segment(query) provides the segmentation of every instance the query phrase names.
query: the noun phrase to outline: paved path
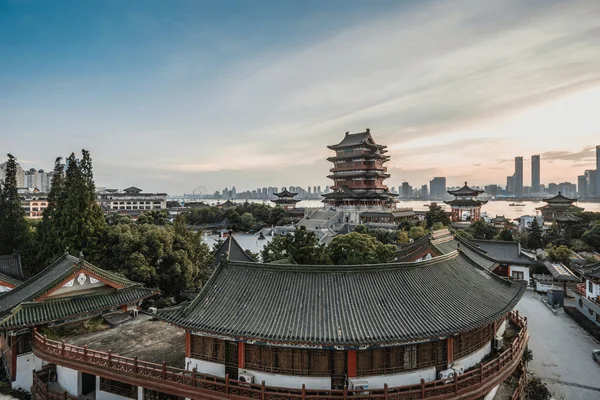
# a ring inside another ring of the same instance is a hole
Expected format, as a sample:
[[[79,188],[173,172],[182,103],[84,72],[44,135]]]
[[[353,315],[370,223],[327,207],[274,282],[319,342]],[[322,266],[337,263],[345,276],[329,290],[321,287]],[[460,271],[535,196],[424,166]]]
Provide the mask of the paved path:
[[[587,333],[560,309],[556,316],[541,302],[540,295],[528,290],[516,307],[520,314],[527,317],[530,337],[529,346],[533,353],[533,360],[529,365],[529,370],[545,381],[557,400],[600,400],[600,365],[593,361],[591,350],[600,347]]]

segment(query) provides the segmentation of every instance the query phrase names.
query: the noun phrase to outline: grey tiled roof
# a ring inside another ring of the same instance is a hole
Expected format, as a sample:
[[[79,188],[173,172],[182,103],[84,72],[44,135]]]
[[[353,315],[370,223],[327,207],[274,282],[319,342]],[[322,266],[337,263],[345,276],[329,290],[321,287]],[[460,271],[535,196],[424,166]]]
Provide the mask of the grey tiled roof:
[[[448,191],[448,193],[461,196],[462,195],[475,195],[473,196],[480,194],[484,192],[483,190],[469,188],[466,181],[464,185],[464,186],[457,190],[452,190]]]
[[[370,133],[367,129],[367,131],[358,133],[351,134],[348,132],[346,133],[344,138],[341,142],[336,145],[328,146],[330,148],[355,146],[361,144],[371,137]]]
[[[41,302],[26,302],[16,307],[10,315],[4,317],[0,323],[0,327],[4,329],[13,329],[30,326],[59,322],[76,317],[93,315],[110,310],[125,304],[131,304],[158,293],[158,289],[151,289],[138,286],[133,286],[121,289],[113,289],[92,294],[45,300]]]
[[[514,241],[496,241],[471,239],[467,242],[484,252],[490,257],[502,263],[507,264],[536,265],[540,265],[542,264],[526,256],[521,253],[519,243]]]
[[[20,257],[18,253],[10,255],[0,256],[0,280],[13,285],[16,286],[21,283],[24,279],[21,264]]]
[[[493,322],[511,310],[521,297],[525,289],[524,283],[498,277],[484,270],[465,254],[455,252],[426,261],[369,265],[342,266],[320,265],[282,265],[236,262],[222,263],[193,302],[184,307],[159,310],[158,317],[168,322],[202,334],[270,343],[315,346],[336,346],[383,345],[407,341],[437,338],[468,330]]]
[[[235,261],[239,261],[254,262],[255,260],[247,254],[243,248],[239,244],[236,240],[232,240],[233,235],[230,235],[222,244],[216,253],[214,261],[212,266],[216,266],[224,261],[229,257],[229,260]]]
[[[91,272],[116,285],[126,287],[133,286],[138,284],[116,274],[103,270],[73,256],[66,254],[59,258],[48,267],[33,277],[29,279],[11,291],[3,293],[0,297],[0,317],[9,313],[16,307],[22,303],[33,301],[55,288],[68,277],[83,269]]]

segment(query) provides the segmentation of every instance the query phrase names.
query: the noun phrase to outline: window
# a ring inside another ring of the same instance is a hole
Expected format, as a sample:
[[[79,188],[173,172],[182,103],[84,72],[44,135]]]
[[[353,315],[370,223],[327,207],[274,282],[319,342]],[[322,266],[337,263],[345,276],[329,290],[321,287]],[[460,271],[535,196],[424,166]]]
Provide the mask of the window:
[[[17,355],[28,353],[32,352],[31,343],[31,333],[29,332],[16,338],[17,342],[16,341]]]
[[[519,280],[524,280],[524,272],[520,271],[511,271],[512,278]]]
[[[272,373],[278,373],[292,375],[327,376],[331,375],[331,363],[332,359],[330,351],[326,350],[286,348],[282,348],[267,346],[245,344],[245,366],[250,369]],[[333,351],[334,358],[334,362],[337,357],[345,357],[345,352],[341,351]]]
[[[593,293],[594,289],[593,291],[593,282],[589,280],[587,281],[588,283],[588,291]]]
[[[225,363],[225,350],[224,341],[208,337],[195,335],[191,335],[190,350],[192,358],[219,363]]]
[[[481,348],[490,341],[491,341],[494,335],[494,329],[493,324],[479,328],[454,336],[454,344],[453,348],[454,352],[454,359],[456,360],[474,352]]]
[[[118,381],[100,377],[100,390],[110,393],[129,398],[136,399],[138,394],[138,390],[137,386],[136,386]]]

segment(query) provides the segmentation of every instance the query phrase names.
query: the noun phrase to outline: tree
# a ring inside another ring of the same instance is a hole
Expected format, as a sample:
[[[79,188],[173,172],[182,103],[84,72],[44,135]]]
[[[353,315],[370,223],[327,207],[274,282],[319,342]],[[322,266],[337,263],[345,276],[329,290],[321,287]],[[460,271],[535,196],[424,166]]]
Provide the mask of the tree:
[[[24,210],[21,206],[17,185],[17,159],[9,153],[6,165],[6,173],[5,180],[0,183],[0,255],[7,254],[11,254],[16,250],[26,254],[25,250],[31,245],[31,234]]]
[[[537,219],[534,217],[530,227],[528,230],[529,231],[527,243],[527,247],[534,250],[543,247],[542,231]]]
[[[307,230],[305,226],[297,227],[294,233],[283,236],[278,236],[265,246],[261,253],[263,262],[272,262],[286,258],[290,258],[298,264],[311,264],[316,265],[329,263],[325,250],[325,246],[319,244],[315,233]]]
[[[425,218],[427,228],[431,228],[437,222],[441,223],[446,226],[450,224],[449,218],[441,206],[439,206],[435,201],[429,204],[429,209],[426,213]]]
[[[419,226],[414,226],[410,228],[409,235],[412,239],[417,240],[422,238],[426,236],[428,234],[427,233],[423,227]]]
[[[505,228],[500,231],[499,236],[500,240],[505,241],[514,241],[514,239],[512,231],[509,229]]]
[[[355,227],[354,232],[363,234],[367,234],[368,233],[368,229],[366,225],[360,224]]]
[[[468,229],[473,232],[473,236],[478,239],[492,240],[496,234],[496,230],[492,224],[487,224],[484,220],[480,219],[472,224]]]
[[[594,248],[598,251],[600,251],[600,221],[596,221],[589,229],[585,231],[581,238],[585,243]]]
[[[525,398],[529,400],[548,400],[552,399],[552,395],[545,383],[538,378],[530,378],[527,382],[525,389]]]
[[[563,264],[569,268],[571,264],[571,250],[567,247],[563,245],[556,247],[550,245],[546,249],[547,256],[551,261],[555,262],[559,262]]]
[[[333,263],[339,265],[366,264],[381,263],[390,262],[395,258],[396,246],[383,244],[371,236],[355,232],[349,233],[351,234],[335,236],[331,242],[327,247],[328,254]]]
[[[64,168],[61,157],[56,157],[51,183],[51,188],[48,194],[48,207],[43,211],[42,219],[38,226],[36,237],[36,241],[38,249],[36,259],[38,268],[45,266],[51,262],[55,257],[63,251],[61,240],[62,238],[59,227],[61,219],[63,200],[61,198],[65,193],[64,187],[65,183]]]

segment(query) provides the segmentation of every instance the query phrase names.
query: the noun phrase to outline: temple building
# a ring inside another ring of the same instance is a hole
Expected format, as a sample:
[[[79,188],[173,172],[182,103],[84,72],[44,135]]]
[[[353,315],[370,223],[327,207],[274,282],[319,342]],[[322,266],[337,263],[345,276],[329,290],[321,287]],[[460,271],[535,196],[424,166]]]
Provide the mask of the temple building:
[[[290,210],[295,208],[295,204],[301,201],[293,198],[299,193],[294,193],[290,192],[285,188],[282,192],[272,194],[278,198],[276,199],[270,200],[274,203],[282,207],[286,210]]]
[[[15,252],[11,255],[0,256],[0,293],[10,291],[23,282],[24,278],[21,265],[20,254]]]
[[[545,205],[536,209],[540,211],[545,222],[550,222],[556,220],[560,216],[568,212],[572,214],[583,210],[583,208],[575,206],[576,205],[572,204],[578,201],[574,199],[563,196],[560,191],[556,196],[543,201],[547,203]]]
[[[465,185],[461,188],[457,190],[451,190],[447,192],[456,197],[450,201],[444,201],[444,203],[451,206],[451,222],[463,222],[463,213],[468,212],[468,221],[475,222],[481,218],[481,207],[488,202],[476,198],[485,191],[482,190],[470,188],[465,181]]]
[[[39,345],[47,342],[37,332],[41,330],[49,331],[55,328],[83,321],[109,312],[126,313],[131,310],[136,310],[143,299],[158,293],[156,289],[145,288],[114,273],[100,269],[80,258],[65,254],[37,275],[18,285],[13,289],[0,295],[0,346],[5,366],[13,387],[30,391],[35,384],[36,372],[53,364],[57,381],[62,382],[69,387],[81,385],[82,373],[80,369],[67,368],[66,363],[59,362],[35,346],[36,337]],[[96,390],[96,377],[93,377],[93,390]],[[5,268],[1,267],[3,275],[7,272]],[[75,396],[80,395],[81,393],[70,393]],[[62,394],[67,389],[63,386]],[[63,354],[65,347],[63,343],[62,348]]]
[[[210,279],[192,303],[158,311],[157,318],[184,329],[186,333],[186,370],[200,379],[196,384],[198,395],[214,390],[226,390],[233,399],[253,397],[260,393],[272,393],[277,398],[357,398],[366,394],[386,399],[396,392],[395,399],[424,398],[435,391],[440,399],[484,398],[517,369],[527,341],[526,322],[512,310],[525,291],[525,283],[496,276],[481,267],[479,259],[459,250],[420,261],[370,265],[298,265],[250,262],[238,257],[234,238],[230,237]],[[503,336],[508,329],[513,333],[509,336]]]
[[[330,170],[332,174],[327,177],[335,181],[331,187],[332,192],[323,195],[325,204],[334,207],[367,207],[394,208],[397,195],[391,193],[383,181],[390,176],[384,164],[389,160],[389,156],[385,155],[387,146],[376,144],[368,129],[364,132],[352,134],[347,132],[341,142],[335,145],[328,146],[328,148],[335,151],[336,155],[327,159],[334,164]]]

